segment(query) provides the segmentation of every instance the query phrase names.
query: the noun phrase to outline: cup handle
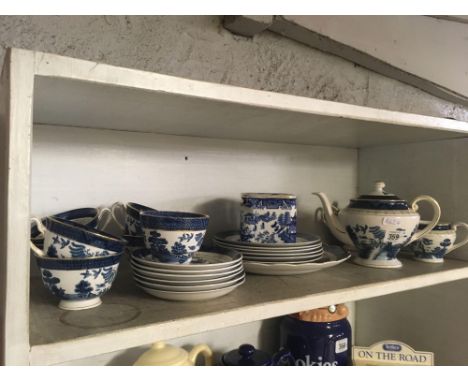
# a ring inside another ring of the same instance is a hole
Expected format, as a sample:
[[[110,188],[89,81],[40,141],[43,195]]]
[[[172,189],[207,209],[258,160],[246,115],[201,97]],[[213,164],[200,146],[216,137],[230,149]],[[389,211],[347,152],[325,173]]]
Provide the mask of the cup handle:
[[[98,220],[97,229],[99,230],[103,230],[103,232],[108,225],[113,217],[112,218],[112,213],[110,208],[104,207],[100,208],[99,207]]]
[[[32,217],[30,220],[36,223],[38,229],[44,236],[45,232],[45,228],[40,219],[35,217]],[[31,250],[39,256],[42,257],[44,257],[44,251],[39,248],[30,240],[30,246]]]
[[[119,227],[120,229],[125,230],[125,225],[122,225],[116,216],[116,210],[119,209],[120,209],[122,214],[126,213],[125,212],[125,207],[124,203],[120,202],[117,202],[113,204],[110,209],[112,218]]]
[[[429,196],[425,195],[419,195],[412,203],[412,207],[414,211],[418,211],[418,207],[417,203],[421,201],[426,201],[430,204],[433,209],[434,213],[433,217],[430,223],[423,229],[415,233],[407,244],[409,244],[417,240],[430,231],[436,226],[440,218],[441,214],[441,210],[439,205],[437,201],[433,198]]]
[[[205,365],[206,366],[211,366],[212,364],[212,354],[213,356],[212,350],[207,346],[209,345],[201,344],[200,345],[196,345],[190,352],[188,357],[191,365],[195,365],[195,364],[198,354],[202,353],[204,357]]]
[[[468,224],[463,222],[458,222],[454,224],[453,225],[453,226],[456,232],[461,227],[465,229],[467,231],[465,239],[458,243],[453,246],[448,253],[449,253],[458,248],[468,243]]]

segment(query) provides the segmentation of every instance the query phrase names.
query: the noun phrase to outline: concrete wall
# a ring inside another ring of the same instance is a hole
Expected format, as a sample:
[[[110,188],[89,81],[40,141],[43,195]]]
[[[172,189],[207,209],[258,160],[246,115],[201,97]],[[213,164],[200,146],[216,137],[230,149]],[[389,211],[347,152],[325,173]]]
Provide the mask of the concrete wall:
[[[6,47],[12,46],[49,52],[118,65],[190,78],[356,104],[458,119],[468,121],[468,109],[437,98],[415,88],[377,74],[340,58],[326,54],[270,32],[265,32],[251,39],[233,35],[222,27],[221,17],[214,16],[0,16],[0,59],[3,59]]]

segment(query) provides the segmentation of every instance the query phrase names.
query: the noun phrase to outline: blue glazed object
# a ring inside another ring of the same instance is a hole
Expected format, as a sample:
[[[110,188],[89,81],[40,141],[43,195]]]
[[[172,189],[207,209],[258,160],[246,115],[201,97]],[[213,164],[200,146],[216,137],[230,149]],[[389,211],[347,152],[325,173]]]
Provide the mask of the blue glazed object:
[[[69,259],[51,258],[35,256],[37,264],[41,272],[41,276],[44,286],[56,297],[60,300],[59,307],[66,310],[81,310],[96,307],[102,303],[100,297],[110,289],[117,273],[122,254],[120,253],[115,255],[102,258],[74,259]]]
[[[374,183],[374,191],[351,200],[348,206],[340,210],[334,207],[326,195],[322,192],[315,193],[321,200],[324,213],[323,220],[337,238],[351,249],[356,249],[353,261],[360,265],[378,268],[399,268],[403,264],[396,258],[402,248],[417,240],[426,234],[437,224],[441,214],[440,206],[435,199],[427,195],[419,195],[410,203],[385,191],[385,182],[379,181]],[[425,201],[429,204],[433,212],[432,219],[424,229],[418,231],[418,226],[421,217],[418,212],[418,203]]]
[[[424,237],[411,244],[410,248],[411,248],[415,255],[417,260],[434,260],[430,262],[442,262],[444,257],[448,251],[450,247],[454,245],[450,238],[440,238],[436,242],[436,240]]]
[[[281,346],[289,350],[294,360],[295,366],[345,366],[351,364],[351,348],[352,338],[351,327],[347,319],[343,319],[331,322],[315,322],[303,321],[291,316],[287,316],[282,319],[280,330],[280,340]]]
[[[381,210],[407,210],[409,207],[407,201],[397,200],[374,200],[370,199],[368,200],[352,199],[349,205],[349,208],[356,209]],[[363,198],[370,198],[370,196],[363,196]]]
[[[126,221],[125,230],[129,235],[136,236],[144,235],[140,219],[140,212],[145,211],[157,211],[149,207],[133,202],[126,203]]]
[[[44,226],[40,220],[36,218],[32,218],[36,223],[44,234],[44,249],[37,248],[31,240],[31,248],[38,256],[46,256],[52,258],[66,258],[70,259],[83,258],[103,257],[110,256],[123,252],[125,245],[128,243],[123,239],[81,224],[51,216],[46,218]]]
[[[443,223],[439,222],[436,226],[432,228],[432,231],[443,231],[452,230],[453,228],[451,223]],[[428,224],[427,222],[423,222],[419,224],[418,229],[424,229]]]
[[[50,270],[73,270],[82,269],[99,268],[108,267],[119,263],[122,255],[120,252],[119,254],[111,256],[100,258],[90,258],[68,259],[62,259],[43,257],[36,256],[36,262],[40,268],[44,268]]]
[[[140,214],[140,218],[144,228],[159,228],[165,230],[169,230],[173,231],[178,230],[204,230],[207,228],[209,217],[206,215],[195,213],[172,211],[145,211]]]
[[[286,350],[282,350],[273,356],[271,356],[265,352],[257,349],[253,346],[249,344],[242,344],[239,348],[226,353],[222,357],[222,364],[225,366],[272,366],[285,365],[291,362],[291,353]]]
[[[242,200],[240,220],[240,235],[241,241],[257,243],[295,243],[297,230],[296,225],[297,207],[296,209],[296,199],[295,195],[285,194],[243,193]]]
[[[47,217],[45,227],[52,232],[77,242],[89,245],[109,251],[116,252],[122,252],[126,243],[123,239],[97,230],[93,228],[84,226],[81,224],[54,217]]]
[[[137,236],[127,235],[122,235],[123,239],[127,241],[127,248],[131,250],[137,249],[140,248],[145,248],[145,240],[144,235]]]
[[[80,208],[63,212],[53,215],[54,216],[65,220],[76,221],[88,227],[97,228],[98,222],[99,210],[96,208]],[[42,249],[43,247],[44,239],[36,224],[33,222],[31,225],[31,239],[35,245]],[[46,224],[46,218],[43,218],[41,223]]]
[[[391,262],[396,260],[397,256],[401,249],[409,243],[412,237],[417,231],[416,227],[409,234],[404,228],[394,228],[391,235],[400,241],[396,244],[391,241],[385,241],[385,238],[390,236],[382,226],[378,225],[371,226],[355,224],[354,226],[348,225],[346,227],[346,231],[353,242],[359,250],[358,256],[366,260],[371,259]]]
[[[460,247],[468,244],[468,224],[463,222],[451,223],[439,223],[428,233],[409,245],[415,256],[415,260],[430,263],[443,263],[445,256]],[[419,228],[422,229],[427,226],[428,222],[424,221],[419,224]],[[460,229],[465,229],[465,238],[460,238]]]
[[[162,262],[183,264],[190,263],[193,255],[201,248],[210,216],[196,213],[171,211],[144,211],[140,213],[140,217],[145,237],[145,242],[146,248],[150,249],[153,255]]]

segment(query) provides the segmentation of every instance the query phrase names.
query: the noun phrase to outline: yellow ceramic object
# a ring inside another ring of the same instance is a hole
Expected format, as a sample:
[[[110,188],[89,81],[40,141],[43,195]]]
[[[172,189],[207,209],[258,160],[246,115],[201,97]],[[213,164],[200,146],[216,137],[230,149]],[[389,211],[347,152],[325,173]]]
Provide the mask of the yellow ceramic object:
[[[205,365],[208,366],[212,365],[212,351],[207,345],[203,344],[197,345],[189,352],[183,349],[161,342],[156,342],[149,350],[142,354],[134,364],[134,366],[194,366],[198,355],[201,353],[204,357]]]
[[[339,304],[300,312],[292,316],[298,319],[303,321],[314,322],[332,322],[344,319],[347,317],[349,312],[347,307],[343,304]]]

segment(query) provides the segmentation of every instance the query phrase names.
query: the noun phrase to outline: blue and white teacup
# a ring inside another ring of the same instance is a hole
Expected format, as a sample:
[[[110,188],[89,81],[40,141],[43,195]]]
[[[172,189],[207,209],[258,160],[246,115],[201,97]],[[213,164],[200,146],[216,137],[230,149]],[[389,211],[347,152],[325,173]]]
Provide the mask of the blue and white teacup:
[[[101,208],[79,208],[52,215],[65,220],[68,220],[76,222],[92,228],[103,230],[107,227],[112,218],[111,209],[103,207]],[[41,249],[43,248],[44,240],[44,235],[40,232],[36,223],[32,221],[31,228],[31,240],[35,245]],[[46,218],[41,219],[43,225],[45,224]]]
[[[44,249],[39,249],[31,240],[31,249],[39,256],[44,257],[68,259],[102,257],[114,255],[123,252],[126,241],[120,238],[78,223],[52,216],[45,218],[45,225],[37,218],[32,218],[40,231],[44,236]]]
[[[47,289],[55,296],[60,299],[59,308],[67,310],[79,310],[92,308],[100,305],[102,302],[100,297],[109,290],[116,276],[122,254],[121,253],[111,256],[95,258],[77,259],[66,259],[43,257],[35,255],[37,264],[40,269],[42,280]]]
[[[452,224],[439,222],[433,229],[411,244],[410,247],[414,254],[416,260],[424,262],[437,263],[443,263],[445,255],[462,246],[468,243],[468,234],[463,240],[456,244],[457,232],[461,227],[467,231],[468,231],[468,224],[461,222]],[[427,226],[428,222],[422,221],[419,225],[419,229],[422,229]]]
[[[185,212],[163,211],[142,211],[140,215],[142,226],[145,236],[146,248],[150,249],[153,255],[162,262],[186,264],[191,262],[193,254],[199,250],[202,244],[208,224],[209,216],[202,214]]]
[[[152,208],[133,202],[129,202],[125,204],[121,202],[116,202],[111,206],[111,210],[112,216],[118,225],[124,232],[126,234],[132,236],[143,236],[144,234],[141,224],[140,219],[140,211],[157,211]],[[120,218],[117,216],[120,215]]]
[[[297,213],[296,200],[296,196],[289,194],[267,193],[242,193],[242,199],[240,221],[240,235],[241,241],[261,243],[292,243],[296,242],[296,219]]]

